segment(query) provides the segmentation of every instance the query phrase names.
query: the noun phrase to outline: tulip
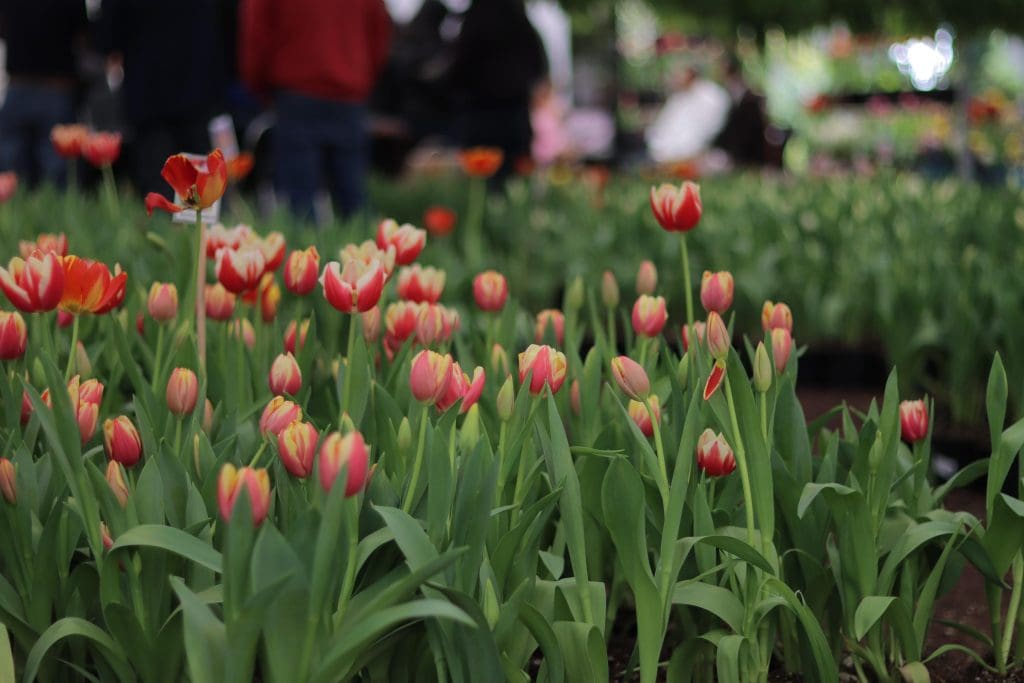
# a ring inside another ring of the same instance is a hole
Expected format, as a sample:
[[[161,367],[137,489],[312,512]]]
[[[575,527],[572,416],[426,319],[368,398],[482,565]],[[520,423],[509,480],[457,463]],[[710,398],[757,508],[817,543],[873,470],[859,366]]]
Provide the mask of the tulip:
[[[20,414],[20,423],[23,427],[30,420],[33,410],[33,406],[27,390],[23,390],[22,400]]]
[[[18,497],[17,493],[16,472],[13,462],[7,458],[0,458],[0,491],[8,504],[15,505]]]
[[[376,343],[380,336],[381,318],[381,312],[379,306],[375,306],[370,309],[360,314],[362,325],[363,337],[367,344],[371,344]]]
[[[57,327],[61,329],[65,329],[73,324],[75,316],[65,311],[59,310],[57,312],[56,319]],[[138,323],[139,318],[144,318],[144,314],[138,311],[137,315],[136,326],[140,335],[144,335],[144,330]]]
[[[703,397],[705,401],[710,400],[722,383],[726,376],[726,361],[719,359],[714,362],[712,368],[705,385],[703,393]]]
[[[237,250],[222,248],[217,252],[215,270],[218,281],[230,292],[238,294],[257,287],[266,269],[266,260],[263,254],[259,249],[248,247],[243,247]]]
[[[549,386],[552,393],[557,393],[566,378],[567,363],[565,355],[546,345],[531,344],[524,352],[519,353],[519,383],[525,382],[528,374],[530,377],[529,391],[535,395],[542,393],[545,383]]]
[[[280,431],[277,436],[278,451],[283,465],[290,474],[297,478],[303,479],[311,474],[319,435],[318,431],[312,424],[296,420]]]
[[[217,149],[204,159],[194,160],[183,154],[179,154],[169,157],[165,163],[161,175],[183,201],[182,205],[174,204],[158,193],[149,193],[144,200],[147,213],[151,215],[155,208],[171,213],[176,213],[186,209],[201,210],[210,207],[223,196],[227,185],[227,168],[221,150]]]
[[[27,327],[21,315],[17,312],[0,311],[0,360],[13,360],[21,357],[25,352],[27,345]]]
[[[254,238],[254,234],[250,226],[243,224],[239,224],[232,228],[226,228],[222,223],[217,223],[207,230],[205,235],[206,253],[207,258],[214,259],[217,252],[222,248],[237,250],[244,244],[248,243]]]
[[[61,310],[74,314],[86,313],[101,314],[111,311],[122,303],[126,294],[127,274],[120,271],[120,267],[116,265],[114,273],[103,263],[77,257],[73,255],[63,257],[64,281],[64,288],[59,304]]]
[[[418,263],[411,266],[404,267],[399,271],[397,287],[398,296],[402,299],[416,302],[437,303],[443,292],[446,280],[446,271],[429,267],[422,268]]]
[[[605,270],[602,275],[602,283],[601,288],[602,302],[606,308],[613,309],[619,305],[620,299],[620,290],[616,279],[613,273],[609,270]]]
[[[424,247],[426,239],[426,231],[409,224],[399,225],[394,219],[385,219],[379,223],[376,238],[376,242],[379,248],[385,250],[389,247],[393,247],[395,251],[395,261],[397,265],[408,265],[414,262]]]
[[[546,309],[539,312],[536,317],[535,330],[535,340],[537,344],[542,343],[549,328],[553,331],[556,343],[560,346],[564,343],[564,329],[565,323],[564,314],[560,311],[556,309]]]
[[[713,358],[717,360],[724,360],[728,357],[731,346],[731,340],[729,332],[722,318],[718,313],[711,311],[708,315],[706,326],[706,336],[709,350]]]
[[[104,389],[104,385],[94,378],[81,382],[77,390],[79,401],[98,405],[102,403]],[[72,379],[72,383],[80,378],[77,376]]]
[[[326,300],[336,309],[344,313],[365,312],[377,304],[381,296],[386,277],[383,264],[375,259],[367,265],[354,260],[347,261],[343,269],[340,263],[335,261],[327,264],[321,276],[320,281]]]
[[[626,356],[618,356],[611,361],[612,376],[622,391],[630,398],[636,401],[644,401],[650,393],[650,382],[644,367]]]
[[[274,272],[284,261],[286,250],[286,242],[284,237],[280,232],[274,231],[261,238],[254,236],[250,238],[249,243],[260,251],[264,257],[265,265],[265,272]]]
[[[113,547],[114,541],[109,528],[105,522],[100,522],[101,541],[103,546],[106,551],[110,551]],[[123,563],[119,561],[119,568],[124,571]]]
[[[139,460],[142,454],[142,443],[137,429],[127,416],[122,415],[115,418],[105,420],[103,426],[105,451],[110,459],[129,468],[135,465]]]
[[[638,268],[636,279],[636,290],[638,295],[653,295],[657,287],[658,275],[655,264],[649,260],[643,260]]]
[[[452,210],[443,206],[432,206],[427,208],[424,214],[423,221],[427,230],[432,236],[439,237],[447,235],[451,233],[455,227],[457,219],[457,214]]]
[[[8,269],[0,268],[0,287],[11,303],[22,312],[34,312],[53,310],[61,301],[65,286],[65,274],[62,257],[54,253],[45,253],[37,251],[24,260],[17,257],[11,259]]]
[[[88,128],[80,124],[58,124],[51,129],[50,138],[52,144],[58,155],[65,159],[75,159],[82,155],[82,147],[89,134]]]
[[[493,147],[484,147],[480,146],[463,150],[459,154],[459,160],[463,170],[466,174],[472,177],[486,178],[494,175],[500,168],[504,159],[504,155],[501,149]]]
[[[121,465],[115,460],[108,461],[105,477],[108,485],[122,508],[126,507],[130,492],[125,481]]]
[[[255,166],[255,157],[251,152],[243,151],[237,155],[226,161],[228,180],[232,183],[240,182],[250,175]]]
[[[696,456],[698,467],[711,477],[718,477],[730,474],[736,468],[736,462],[732,449],[721,434],[716,434],[710,429],[705,429],[697,440]]]
[[[220,282],[211,285],[207,284],[204,291],[204,298],[207,317],[214,320],[222,321],[226,321],[231,319],[234,313],[236,297],[235,294],[227,290]]]
[[[442,316],[442,335],[441,339],[446,342],[450,340],[454,332],[458,331],[461,327],[461,318],[457,310],[437,304],[437,308],[440,309]]]
[[[21,258],[26,259],[31,256],[34,252],[38,251],[42,253],[54,253],[59,256],[63,256],[67,254],[68,246],[67,236],[63,233],[54,234],[50,233],[39,233],[34,241],[19,241],[19,251]]]
[[[929,414],[928,407],[923,399],[908,401],[902,401],[899,406],[899,412],[901,427],[901,435],[904,441],[912,444],[922,440],[928,435],[929,425]]]
[[[702,321],[694,321],[693,326],[694,334],[698,344],[703,344],[706,338],[706,324]],[[681,329],[681,335],[684,351],[688,351],[690,347],[690,336],[688,326],[684,324]]]
[[[292,293],[300,296],[308,294],[315,288],[319,273],[320,257],[315,245],[303,250],[292,251],[285,263],[284,276],[285,287]]]
[[[776,328],[771,331],[772,349],[776,370],[780,373],[784,372],[786,366],[791,353],[793,342],[790,332],[785,328]]]
[[[653,338],[660,334],[667,320],[667,313],[665,299],[660,296],[641,295],[636,301],[632,310],[632,323],[634,331],[638,336]]]
[[[268,384],[271,391],[274,395],[287,394],[294,395],[302,388],[302,380],[301,371],[293,355],[289,353],[279,354],[273,362],[269,374]]]
[[[255,347],[255,331],[253,325],[248,319],[242,318],[235,320],[229,329],[231,337],[241,340],[250,351]]]
[[[92,438],[96,431],[98,423],[99,411],[99,405],[94,403],[84,402],[80,402],[77,411],[77,422],[80,434],[82,446],[84,445]]]
[[[385,343],[390,350],[397,351],[407,339],[415,333],[421,305],[415,302],[399,301],[389,305],[384,315],[385,331]]]
[[[771,362],[765,346],[763,342],[759,342],[755,352],[753,368],[753,383],[756,390],[761,393],[765,392],[770,388],[773,374]]]
[[[203,431],[207,434],[211,434],[213,427],[215,410],[213,404],[207,397],[204,402],[204,412],[202,424],[201,426]]]
[[[303,416],[301,407],[282,396],[275,396],[266,406],[261,416],[259,423],[260,432],[265,435],[270,434],[277,435],[293,421],[301,420]]]
[[[175,284],[154,282],[150,289],[147,301],[147,307],[150,317],[159,322],[171,321],[176,317],[178,309],[178,293]]]
[[[654,423],[652,422],[650,413],[644,403],[634,400],[630,400],[627,410],[629,416],[644,435],[649,438],[654,434]],[[647,400],[654,415],[655,420],[660,424],[661,416],[660,402],[657,395],[651,395]]]
[[[221,469],[217,484],[217,495],[219,511],[225,522],[229,522],[237,500],[244,487],[247,494],[253,526],[258,527],[265,519],[269,510],[271,499],[269,476],[267,470],[248,467],[238,468],[227,462]]]
[[[174,414],[180,417],[191,413],[194,409],[197,401],[199,385],[196,375],[191,369],[179,367],[173,370],[168,380],[166,390],[166,400],[169,410]]]
[[[508,294],[508,285],[505,276],[494,270],[488,270],[475,275],[473,282],[473,293],[476,304],[482,311],[491,312],[500,311],[505,305]]]
[[[472,379],[462,369],[458,362],[452,362],[451,370],[445,391],[435,405],[439,412],[443,412],[459,401],[462,401],[459,411],[460,414],[465,414],[479,399],[485,385],[485,370],[481,367],[475,367]]]
[[[446,341],[444,311],[440,305],[432,304],[421,304],[418,310],[415,338],[417,344],[426,347],[430,346],[437,342]]]
[[[296,349],[300,350],[304,348],[309,330],[311,320],[307,317],[297,326],[296,321],[290,321],[286,329],[284,336],[284,345],[285,351],[291,354],[297,353]],[[298,326],[298,345],[296,345],[296,334]]]
[[[496,343],[491,347],[490,360],[490,366],[495,375],[501,377],[510,375],[510,368],[508,355],[506,350],[500,344]]]
[[[362,435],[356,430],[343,436],[336,432],[329,434],[320,449],[319,476],[321,485],[326,492],[330,492],[342,468],[346,469],[345,496],[350,497],[359,493],[367,482],[369,453]]]
[[[410,388],[416,400],[426,405],[436,404],[443,396],[449,382],[449,377],[452,371],[452,361],[450,356],[443,356],[431,350],[422,350],[413,359],[410,371]]]
[[[376,260],[382,265],[385,273],[385,279],[390,278],[396,263],[396,253],[394,247],[389,246],[385,249],[380,249],[374,240],[367,240],[360,244],[348,244],[339,253],[342,270],[349,261],[355,261],[363,266],[372,266]]]
[[[17,190],[18,184],[18,178],[15,172],[8,171],[0,174],[0,204],[7,202],[13,197]]]
[[[704,271],[702,278],[700,297],[702,305],[708,312],[714,311],[721,315],[732,306],[734,292],[734,282],[732,274],[727,271],[721,271],[713,273],[709,271]]]
[[[701,217],[702,209],[699,186],[691,181],[684,181],[678,188],[670,184],[663,184],[656,188],[652,187],[650,193],[650,203],[654,216],[664,230],[671,231],[685,232],[694,228],[698,223]]]
[[[774,329],[783,328],[792,333],[793,322],[792,313],[789,307],[785,304],[780,302],[776,304],[767,299],[763,305],[761,317],[763,330],[767,332]]]
[[[496,407],[499,418],[502,422],[508,422],[514,416],[515,400],[514,388],[511,377],[508,377],[500,389],[496,399]]]
[[[266,323],[270,323],[275,320],[279,303],[281,299],[281,291],[272,273],[269,272],[264,275],[258,290],[261,320]]]
[[[580,384],[578,379],[574,379],[570,386],[570,407],[574,415],[580,416],[582,412],[582,408],[580,392]]]
[[[81,155],[92,165],[97,168],[101,168],[113,165],[120,155],[121,151],[122,137],[120,133],[98,132],[87,135],[81,146]]]

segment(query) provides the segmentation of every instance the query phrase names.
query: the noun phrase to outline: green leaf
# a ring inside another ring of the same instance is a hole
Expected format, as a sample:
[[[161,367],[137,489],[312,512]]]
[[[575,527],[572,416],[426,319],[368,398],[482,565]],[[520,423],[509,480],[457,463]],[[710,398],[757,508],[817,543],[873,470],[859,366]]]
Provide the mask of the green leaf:
[[[899,668],[904,683],[930,683],[930,676],[928,670],[922,662],[918,661],[914,661],[905,664]]]
[[[1,622],[0,624],[0,680],[13,682],[16,680],[14,659],[13,652],[7,629]]]
[[[959,470],[943,484],[935,489],[933,495],[933,506],[939,506],[950,491],[967,486],[986,475],[990,464],[990,458],[984,458],[972,462]]]
[[[565,677],[565,662],[555,633],[550,623],[539,611],[527,603],[519,605],[519,619],[537,642],[544,656],[544,667],[550,683],[562,683]]]
[[[998,439],[998,444],[991,457],[988,478],[986,482],[986,510],[990,519],[995,512],[996,500],[1002,490],[1003,485],[1017,455],[1024,444],[1024,417],[1004,431]]]
[[[981,543],[987,551],[995,570],[997,576],[1005,576],[1013,560],[1024,544],[1024,502],[1004,494],[1000,494],[995,498],[993,512]]]
[[[183,629],[187,663],[192,683],[222,683],[225,679],[228,645],[224,624],[217,619],[203,601],[185,585],[179,577],[170,577],[170,583],[180,602],[184,618]]]
[[[1005,369],[999,353],[997,352],[994,357],[988,379],[986,394],[986,410],[993,453],[998,449],[1000,438],[1005,420],[1007,403],[1008,385]]]
[[[902,644],[904,657],[916,662],[920,657],[920,648],[915,633],[909,610],[906,604],[902,599],[891,596],[866,596],[861,601],[856,610],[854,617],[854,637],[858,640],[863,639],[871,629],[875,627],[883,618],[887,618],[887,622]]]
[[[744,631],[745,610],[739,599],[729,590],[720,586],[696,581],[682,581],[676,584],[672,594],[672,600],[673,604],[685,605],[705,610],[713,614],[723,621],[734,633],[743,635]]]
[[[769,562],[765,559],[763,555],[744,541],[732,536],[718,535],[708,535],[710,536],[687,537],[683,538],[678,541],[683,561],[694,546],[701,544],[709,545],[731,554],[744,561],[763,570],[770,575],[774,575],[775,571]]]
[[[75,617],[65,617],[55,622],[41,634],[26,658],[23,680],[27,683],[34,683],[39,669],[47,652],[61,640],[71,637],[79,637],[87,639],[96,645],[96,650],[116,673],[121,681],[134,681],[135,677],[119,645],[104,631],[94,624],[83,619]]]
[[[786,601],[787,605],[797,617],[807,637],[805,645],[813,659],[817,676],[816,680],[823,682],[839,681],[839,672],[828,641],[815,615],[783,581],[770,576],[766,581],[765,586]]]
[[[577,622],[558,621],[553,624],[553,629],[559,642],[566,664],[566,672],[569,683],[591,683],[610,680],[606,650],[601,631],[595,626]]]
[[[111,553],[123,548],[132,547],[149,547],[162,549],[175,554],[218,573],[222,571],[222,555],[205,542],[179,529],[161,525],[141,525],[132,528],[120,535],[110,550]]]
[[[743,668],[740,666],[741,648],[747,640],[743,635],[727,635],[719,640],[717,648],[716,661],[717,677],[719,681],[740,681]]]

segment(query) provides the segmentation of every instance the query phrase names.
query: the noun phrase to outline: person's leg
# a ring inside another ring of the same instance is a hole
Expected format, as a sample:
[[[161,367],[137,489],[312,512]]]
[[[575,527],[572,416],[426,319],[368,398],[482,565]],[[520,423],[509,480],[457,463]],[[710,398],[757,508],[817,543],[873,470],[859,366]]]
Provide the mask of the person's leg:
[[[75,118],[73,97],[71,91],[65,88],[54,88],[50,89],[41,89],[37,95],[34,115],[35,121],[32,131],[32,152],[41,180],[63,188],[66,184],[67,163],[56,151],[50,139],[50,134],[54,126],[73,122]]]
[[[316,135],[317,101],[297,94],[282,92],[275,99],[277,122],[272,132],[272,151],[274,163],[274,187],[279,196],[286,199],[292,212],[305,219],[313,219],[315,215],[314,206],[315,195],[321,180],[321,156]]]
[[[330,126],[327,158],[331,197],[336,213],[342,218],[349,218],[366,206],[367,188],[367,176],[369,164],[369,137],[366,105],[362,104],[338,103],[332,106],[333,114],[330,121],[325,121],[324,125]]]
[[[28,94],[22,86],[12,84],[8,89],[3,106],[0,110],[0,171],[15,171],[23,183],[28,184],[32,183],[27,134],[26,98]]]

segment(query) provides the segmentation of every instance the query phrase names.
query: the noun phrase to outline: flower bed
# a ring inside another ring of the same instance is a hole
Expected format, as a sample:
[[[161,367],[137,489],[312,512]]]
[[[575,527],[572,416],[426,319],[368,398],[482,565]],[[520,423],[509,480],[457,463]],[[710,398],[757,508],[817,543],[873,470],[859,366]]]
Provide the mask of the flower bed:
[[[483,178],[470,180],[477,206],[447,239],[391,221],[324,235],[297,228],[260,234],[249,228],[171,228],[126,206],[32,196],[1,207],[25,236],[66,211],[67,238],[38,236],[0,276],[8,301],[25,312],[1,314],[0,458],[0,665],[4,678],[165,681],[514,680],[766,680],[770,671],[800,672],[806,680],[928,680],[928,660],[960,645],[924,649],[935,603],[969,563],[986,579],[992,633],[976,633],[978,651],[1000,672],[1018,664],[1024,580],[1024,501],[1001,492],[1024,441],[1024,420],[1006,426],[1011,377],[997,356],[988,376],[985,404],[993,454],[940,485],[929,481],[932,400],[906,400],[894,371],[868,411],[837,410],[809,423],[796,396],[800,341],[815,323],[799,308],[750,298],[764,287],[787,302],[828,297],[838,264],[815,265],[811,237],[793,245],[713,215],[729,202],[689,184],[638,194],[608,192],[603,210],[568,189],[537,206],[515,185],[508,201],[483,201]],[[772,247],[810,252],[805,276],[762,283],[742,258]],[[950,490],[985,479],[985,520],[941,507]],[[545,297],[577,270],[589,276],[569,282],[559,307],[528,317],[517,301]],[[788,200],[741,197],[730,216],[781,216]],[[660,279],[645,265],[635,300],[604,267],[635,273],[641,258],[660,254]],[[190,176],[179,195],[198,209],[212,201],[217,182]],[[632,229],[599,247],[615,257],[595,257],[604,219]],[[595,226],[590,241],[572,232],[562,201],[576,207],[578,224]],[[549,232],[565,258],[558,271],[536,234]],[[486,240],[483,224],[497,241],[525,241],[504,258]],[[684,355],[673,339],[681,321],[689,321]],[[500,231],[518,211],[524,218],[515,237]],[[816,195],[793,186],[792,207]],[[619,636],[635,622],[635,643]]]

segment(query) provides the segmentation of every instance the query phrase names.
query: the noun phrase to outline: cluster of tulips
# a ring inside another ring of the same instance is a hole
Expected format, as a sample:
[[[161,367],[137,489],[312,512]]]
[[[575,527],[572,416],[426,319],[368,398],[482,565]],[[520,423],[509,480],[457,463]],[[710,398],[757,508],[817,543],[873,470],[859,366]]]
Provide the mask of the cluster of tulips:
[[[1024,574],[1024,503],[1000,490],[1024,442],[1024,421],[1005,429],[1007,380],[998,358],[988,385],[994,456],[938,486],[929,481],[931,403],[901,400],[895,373],[881,402],[862,415],[844,407],[808,424],[795,394],[799,355],[788,305],[766,300],[761,311],[761,338],[733,343],[734,276],[728,271],[704,271],[694,298],[686,240],[703,216],[699,188],[692,183],[651,189],[651,213],[662,229],[679,234],[686,318],[670,325],[666,296],[651,261],[639,264],[633,306],[622,306],[619,282],[607,271],[591,292],[580,278],[567,284],[563,305],[526,316],[502,272],[484,269],[447,290],[471,292],[473,299],[446,301],[447,273],[429,265],[428,230],[381,220],[371,240],[343,245],[329,261],[325,245],[291,244],[283,233],[205,224],[202,213],[225,193],[229,173],[221,153],[201,159],[175,155],[163,169],[179,203],[151,194],[147,210],[196,210],[196,225],[180,234],[192,247],[191,278],[131,289],[122,269],[69,254],[76,235],[39,235],[0,271],[0,287],[15,310],[0,312],[0,595],[0,656],[22,680],[171,681],[540,680],[588,683],[615,678],[764,681],[773,666],[820,681],[838,681],[840,668],[860,680],[928,680],[924,639],[936,597],[969,561],[987,577],[993,614],[992,669],[1013,667]],[[485,180],[503,161],[493,150],[471,150],[461,159],[472,180],[460,249],[483,253]],[[947,491],[988,475],[987,522],[941,509]],[[609,664],[608,647],[621,621],[636,622],[631,661]]]

